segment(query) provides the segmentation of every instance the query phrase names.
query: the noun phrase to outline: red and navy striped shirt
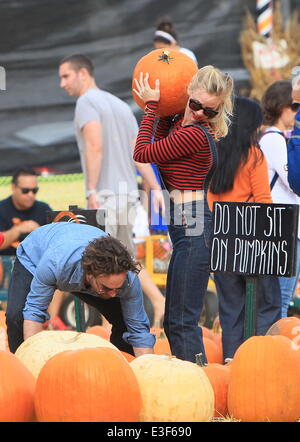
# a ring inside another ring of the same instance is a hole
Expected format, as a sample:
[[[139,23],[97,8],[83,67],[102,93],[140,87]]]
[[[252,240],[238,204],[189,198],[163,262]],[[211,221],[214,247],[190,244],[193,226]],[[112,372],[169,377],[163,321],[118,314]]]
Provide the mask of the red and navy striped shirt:
[[[212,161],[211,152],[207,138],[200,126],[181,126],[182,118],[172,124],[172,117],[168,117],[160,118],[154,134],[154,142],[152,139],[155,121],[155,115],[149,112],[144,115],[139,131],[134,152],[134,160],[143,163],[155,163],[158,167],[165,183],[173,188],[183,190],[202,190],[206,176],[211,167]],[[152,101],[147,103],[147,108],[155,112],[157,108],[157,102]],[[210,126],[206,123],[201,122],[207,129],[211,131]]]

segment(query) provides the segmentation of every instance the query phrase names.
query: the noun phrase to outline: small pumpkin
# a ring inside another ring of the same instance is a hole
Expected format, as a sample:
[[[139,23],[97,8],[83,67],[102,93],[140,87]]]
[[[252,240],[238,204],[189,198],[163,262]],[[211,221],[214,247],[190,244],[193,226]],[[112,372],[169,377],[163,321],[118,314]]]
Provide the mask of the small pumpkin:
[[[12,353],[0,350],[0,369],[1,373],[0,392],[0,422],[31,422],[35,420],[34,406],[35,378],[19,359]]]
[[[140,416],[140,422],[206,422],[212,419],[214,412],[214,392],[208,378],[202,369],[195,364],[191,362],[178,359],[169,355],[163,355],[147,354],[137,358],[130,363],[139,383],[143,403]]]
[[[128,362],[130,362],[135,359],[135,358],[136,357],[131,354],[124,351],[121,351],[122,354]]]
[[[228,391],[228,409],[231,416],[244,422],[294,422],[300,418],[300,388],[299,384],[300,362],[300,353],[291,340],[284,336],[254,336],[248,339],[238,348],[230,365],[231,370]]]
[[[206,356],[208,363],[215,363],[222,364],[223,362],[223,358],[218,346],[216,342],[215,342],[211,339],[204,337],[203,338],[203,343],[205,351]]]
[[[38,421],[43,422],[138,422],[142,402],[138,383],[131,367],[119,352],[110,348],[85,348],[76,350],[65,351],[55,355],[45,363],[37,379],[35,397],[35,408]]]
[[[207,327],[203,326],[201,326],[202,334],[202,336],[206,338],[213,339],[213,334],[212,330]]]
[[[267,332],[266,335],[278,335],[285,336],[292,340],[295,344],[299,346],[300,344],[300,319],[296,317],[284,317],[279,320],[272,325]]]
[[[175,50],[160,49],[156,49],[147,54],[140,59],[134,68],[132,84],[132,88],[136,90],[135,79],[139,80],[141,71],[144,75],[149,72],[149,85],[154,88],[156,79],[160,79],[160,97],[158,111],[158,116],[168,116],[177,114],[183,112],[186,106],[188,98],[187,91],[188,86],[194,76],[197,72],[198,68],[195,62],[190,57],[183,53]],[[133,98],[140,108],[144,110],[145,104],[133,91]]]
[[[213,333],[213,335],[212,340],[216,343],[218,350],[218,357],[219,361],[222,361],[218,363],[223,363],[223,349],[222,339],[222,335],[218,333]]]
[[[170,354],[171,356],[171,350],[169,342],[167,337],[163,329],[158,327],[155,327],[150,329],[151,333],[155,334],[156,338],[156,341],[153,349],[154,353],[159,355],[164,354]]]
[[[93,335],[99,336],[109,341],[111,333],[107,328],[100,325],[95,325],[90,327],[86,330],[87,335],[88,334],[95,334]]]
[[[145,241],[143,241],[135,244],[136,258],[137,260],[141,260],[145,258],[146,254],[146,250]]]
[[[34,335],[25,340],[18,348],[15,354],[31,372],[36,379],[41,369],[47,360],[56,354],[66,350],[70,350],[89,347],[108,347],[119,351],[115,346],[105,339],[95,335],[73,331],[65,331],[45,330]]]
[[[204,364],[203,358],[201,354],[196,354],[196,362],[204,371],[208,377],[210,381],[214,391],[215,399],[215,408],[214,417],[220,418],[228,416],[228,407],[227,403],[228,389],[230,374],[230,366],[214,363]]]

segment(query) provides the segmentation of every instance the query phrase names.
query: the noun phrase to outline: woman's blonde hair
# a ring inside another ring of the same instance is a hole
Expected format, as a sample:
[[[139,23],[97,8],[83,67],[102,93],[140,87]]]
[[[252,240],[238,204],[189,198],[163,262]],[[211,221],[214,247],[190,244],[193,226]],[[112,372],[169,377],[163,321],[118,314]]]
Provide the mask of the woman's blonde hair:
[[[189,90],[192,91],[199,89],[203,90],[209,94],[215,95],[222,98],[222,101],[219,108],[218,107],[219,113],[214,118],[210,119],[210,123],[214,132],[216,139],[219,139],[227,135],[232,115],[233,105],[233,79],[229,74],[221,72],[220,70],[211,65],[207,65],[199,70],[194,76],[189,86]]]

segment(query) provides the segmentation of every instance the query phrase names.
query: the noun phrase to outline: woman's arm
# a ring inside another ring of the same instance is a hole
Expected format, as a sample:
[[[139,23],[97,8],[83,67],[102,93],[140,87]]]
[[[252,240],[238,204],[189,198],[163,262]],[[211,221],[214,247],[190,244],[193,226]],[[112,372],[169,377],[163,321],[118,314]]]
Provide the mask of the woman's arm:
[[[269,179],[271,181],[275,172],[279,175],[279,177],[286,187],[290,190],[287,178],[287,149],[286,142],[283,136],[279,134],[273,133],[264,135],[260,142],[261,148],[265,154],[269,169],[271,169],[271,173],[269,175]]]
[[[158,132],[158,137],[164,134],[167,136],[153,142],[153,133],[156,117],[160,94],[159,84],[156,80],[155,89],[150,88],[148,81],[148,75],[146,74],[144,79],[141,73],[140,81],[135,80],[136,88],[134,91],[146,104],[145,113],[140,126],[134,153],[134,160],[141,163],[148,163],[152,162],[159,163],[168,161],[172,159],[183,157],[192,153],[199,152],[202,146],[207,147],[208,143],[205,133],[200,128],[191,126],[167,135],[170,129],[166,125],[166,121],[162,122],[160,127],[161,133]]]
[[[191,126],[170,134],[164,138],[157,141],[152,142],[152,133],[154,121],[154,115],[150,114],[145,114],[141,124],[134,152],[134,160],[138,162],[145,163],[153,162],[158,163],[162,163],[174,159],[190,155],[197,152],[200,152],[202,148],[207,148],[208,142],[205,133],[200,128]]]

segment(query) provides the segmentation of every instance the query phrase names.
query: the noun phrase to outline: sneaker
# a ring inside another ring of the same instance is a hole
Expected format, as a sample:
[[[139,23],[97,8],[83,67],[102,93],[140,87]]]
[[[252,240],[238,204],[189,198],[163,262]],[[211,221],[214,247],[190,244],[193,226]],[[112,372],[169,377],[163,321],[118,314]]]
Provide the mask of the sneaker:
[[[48,329],[51,330],[71,330],[72,328],[71,326],[67,326],[58,315],[55,315],[54,317],[50,319],[48,326]]]

